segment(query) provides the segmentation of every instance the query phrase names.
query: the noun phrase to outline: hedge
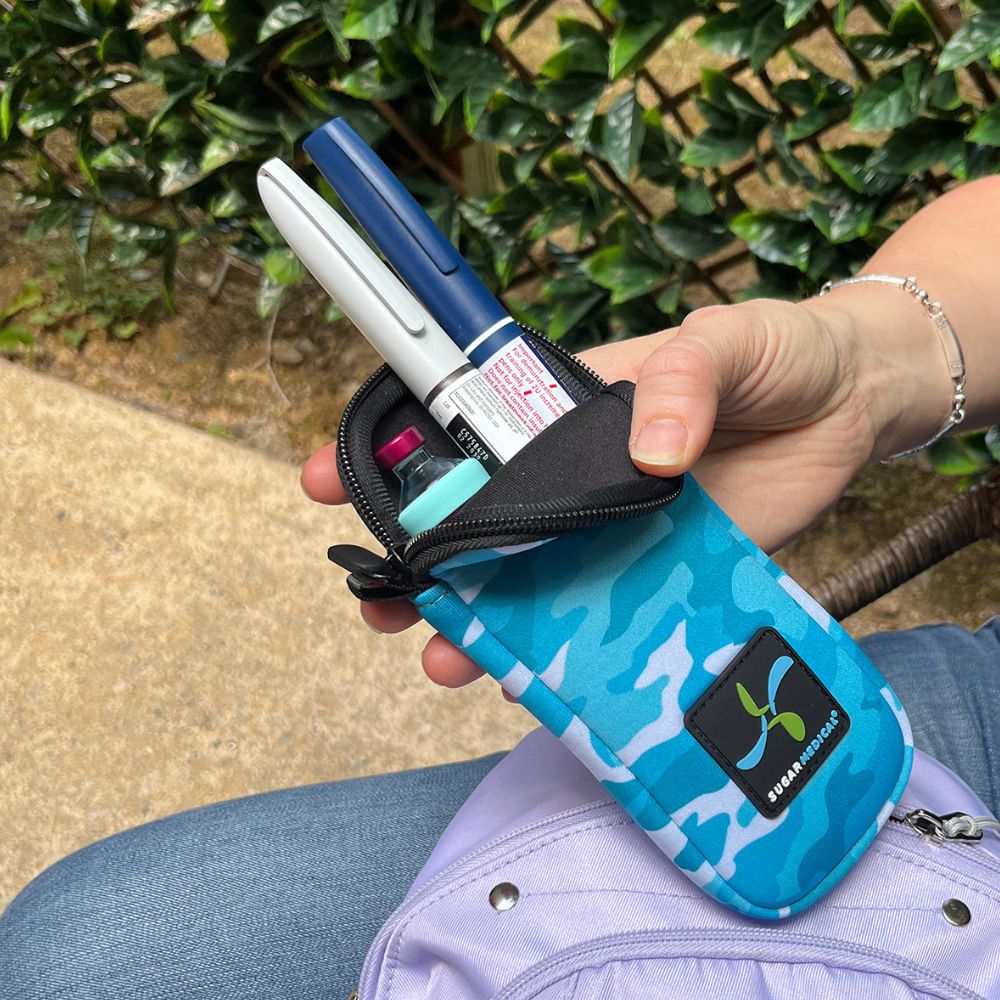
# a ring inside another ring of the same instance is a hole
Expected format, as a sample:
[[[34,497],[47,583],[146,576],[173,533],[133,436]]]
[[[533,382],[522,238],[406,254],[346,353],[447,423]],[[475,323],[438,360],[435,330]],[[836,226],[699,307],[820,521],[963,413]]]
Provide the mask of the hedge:
[[[737,4],[690,0],[584,0],[554,21],[556,40],[535,66],[518,51],[530,33],[553,28],[552,0],[281,0],[153,0],[138,8],[123,0],[0,0],[0,159],[35,212],[33,235],[66,227],[83,255],[98,224],[114,239],[114,266],[129,268],[153,258],[162,262],[165,295],[171,299],[178,247],[207,237],[262,268],[260,308],[266,315],[304,275],[259,207],[254,178],[258,164],[277,154],[316,179],[300,152],[302,137],[332,116],[345,115],[403,176],[448,234],[523,319],[576,346],[645,332],[677,321],[695,305],[750,295],[798,296],[855,267],[914,209],[952,183],[998,170],[1000,109],[994,105],[1000,54],[1000,1],[983,0],[957,25],[930,0],[840,2],[830,8],[815,0],[753,0]],[[462,167],[470,144],[494,157],[500,182],[482,194]],[[670,90],[671,60],[699,45],[701,71]]]

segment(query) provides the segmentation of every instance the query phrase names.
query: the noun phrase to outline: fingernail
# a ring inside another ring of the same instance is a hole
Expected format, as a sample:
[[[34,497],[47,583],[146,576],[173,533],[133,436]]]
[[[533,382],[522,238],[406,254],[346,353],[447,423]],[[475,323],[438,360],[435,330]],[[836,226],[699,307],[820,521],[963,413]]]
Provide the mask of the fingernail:
[[[653,419],[644,424],[636,438],[630,444],[630,451],[633,458],[648,464],[657,465],[678,465],[684,462],[688,433],[685,424],[679,420],[668,418]]]

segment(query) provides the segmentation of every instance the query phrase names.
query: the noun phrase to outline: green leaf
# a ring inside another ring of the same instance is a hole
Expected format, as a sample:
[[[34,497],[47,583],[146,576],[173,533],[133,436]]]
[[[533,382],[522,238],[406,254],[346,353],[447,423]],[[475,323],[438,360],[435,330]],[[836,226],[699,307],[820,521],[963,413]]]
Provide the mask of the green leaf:
[[[396,0],[348,0],[341,27],[343,38],[376,41],[388,37],[398,23],[398,12]]]
[[[832,108],[820,108],[816,107],[810,109],[788,125],[785,131],[785,136],[789,142],[795,142],[813,135],[831,123],[838,120],[846,115],[846,109]]]
[[[174,20],[177,16],[195,9],[197,0],[148,0],[132,17],[126,26],[130,29],[146,32],[163,23]]]
[[[674,188],[678,206],[691,215],[700,216],[712,213],[716,207],[715,199],[701,175],[694,178],[685,178]]]
[[[0,322],[6,321],[21,312],[29,309],[33,309],[42,303],[42,295],[40,285],[36,282],[28,282],[9,304],[0,308]]]
[[[878,172],[905,175],[917,174],[943,162],[954,174],[964,169],[965,153],[963,134],[965,127],[961,123],[924,118],[896,132],[880,149],[874,151],[868,162],[868,166]]]
[[[23,346],[32,347],[36,344],[33,332],[27,327],[21,324],[7,324],[0,327],[0,353],[17,353]]]
[[[681,162],[695,168],[716,167],[740,158],[745,155],[753,148],[763,124],[749,119],[731,129],[709,127],[697,135],[685,146],[681,155]]]
[[[984,436],[984,445],[988,450],[995,462],[1000,463],[1000,425],[994,425],[987,429]]]
[[[555,80],[562,80],[572,76],[586,75],[609,76],[609,53],[607,40],[602,32],[589,25],[571,18],[562,17],[557,19],[557,25],[561,47],[541,64],[538,71],[545,77]]]
[[[576,327],[598,304],[606,299],[606,292],[595,288],[588,282],[575,277],[557,279],[548,282],[546,288],[547,298],[555,301],[555,307],[545,330],[550,339],[559,340]]]
[[[89,249],[92,228],[97,206],[94,201],[79,200],[74,207],[70,222],[71,235],[75,246],[81,257],[85,257]]]
[[[875,62],[892,60],[903,54],[910,46],[906,39],[890,35],[876,34],[847,35],[844,40],[852,51],[857,55],[866,60]]]
[[[30,137],[46,132],[63,122],[72,112],[72,102],[55,97],[40,97],[30,92],[25,95],[17,121],[21,130]]]
[[[634,89],[630,89],[617,98],[605,116],[603,130],[603,144],[605,157],[617,176],[624,182],[628,183],[633,167],[637,164],[645,132],[645,123],[643,117],[643,110]]]
[[[298,0],[287,0],[272,9],[262,21],[257,34],[257,41],[262,42],[278,34],[307,20],[315,15],[316,9],[310,4],[303,3]]]
[[[890,33],[913,44],[932,42],[936,41],[936,36],[933,25],[918,0],[905,0],[894,10],[889,26]]]
[[[139,328],[138,322],[134,320],[128,320],[115,323],[111,326],[111,332],[117,339],[124,340],[129,340],[138,332]]]
[[[220,105],[203,98],[197,98],[191,104],[203,118],[210,118],[220,123],[234,128],[246,133],[258,133],[262,135],[272,135],[278,133],[278,126],[273,118],[266,118],[262,116],[252,115],[226,107]]]
[[[54,229],[62,227],[67,223],[71,216],[74,202],[65,200],[59,200],[46,205],[36,213],[27,233],[28,239],[33,240],[45,236]]]
[[[175,148],[168,151],[160,163],[161,176],[158,189],[161,196],[168,198],[180,193],[199,181],[202,177],[197,160],[181,148]]]
[[[712,120],[712,124],[726,124],[745,116],[766,120],[772,114],[746,90],[734,82],[722,71],[706,68],[701,70],[701,89],[705,100],[701,103],[724,113],[726,122]]]
[[[13,128],[15,118],[17,114],[17,106],[15,102],[18,96],[19,86],[17,80],[9,80],[5,83],[3,92],[0,96],[0,139],[5,142],[9,139]]]
[[[791,28],[802,21],[815,5],[818,0],[782,0],[782,4],[784,8],[784,27]]]
[[[672,24],[665,24],[660,20],[636,22],[627,19],[619,25],[611,44],[609,64],[609,79],[613,81],[635,69],[663,40],[672,28]]]
[[[980,455],[970,447],[962,437],[948,436],[937,441],[928,448],[928,455],[935,470],[943,475],[954,476],[963,476],[974,475],[983,471],[987,466]]]
[[[200,171],[204,176],[231,162],[240,152],[240,146],[236,141],[225,136],[216,134],[211,137],[202,150],[199,166]]]
[[[416,82],[414,78],[392,78],[387,75],[383,64],[377,57],[360,64],[350,72],[339,78],[339,89],[351,96],[364,100],[392,100],[401,96],[411,90]]]
[[[744,8],[738,7],[733,10],[711,16],[694,34],[695,40],[711,50],[727,56],[748,58],[754,71],[759,70],[781,44],[785,36],[781,7],[775,5],[770,7],[763,13],[755,12],[756,16],[748,16]]]
[[[140,166],[143,162],[142,152],[139,146],[123,141],[112,143],[90,158],[90,166],[96,170],[131,170]]]
[[[714,254],[732,241],[732,235],[721,221],[713,217],[691,215],[680,210],[676,210],[668,216],[653,224],[652,228],[660,243],[675,255],[685,260],[696,261]]]
[[[745,211],[730,221],[730,230],[746,242],[754,255],[766,261],[792,266],[804,272],[808,269],[813,240],[811,227],[798,216],[774,211]]]
[[[208,205],[207,211],[214,218],[232,218],[245,214],[249,208],[249,203],[242,193],[235,188],[230,187],[221,193],[213,196]]]
[[[263,318],[267,318],[279,309],[287,292],[287,286],[271,280],[264,274],[258,287],[256,306],[258,315]]]
[[[265,256],[263,266],[264,272],[268,279],[281,286],[293,286],[302,282],[306,275],[305,269],[291,250],[276,248],[269,251]]]
[[[959,27],[945,45],[938,60],[938,71],[942,72],[963,67],[977,60],[984,58],[1000,48],[1000,11],[988,11],[974,16]]]
[[[68,346],[78,349],[85,340],[87,336],[87,332],[85,328],[76,327],[64,331],[62,335],[64,341]]]
[[[346,62],[351,58],[350,48],[343,35],[343,20],[348,0],[321,0],[321,16],[324,23],[333,40],[340,59]]]
[[[738,9],[716,14],[707,18],[703,25],[694,32],[695,41],[713,51],[726,56],[745,56],[752,43],[753,24],[744,19]]]
[[[583,264],[584,271],[600,286],[612,291],[611,304],[617,305],[648,293],[668,275],[664,267],[631,247],[616,245],[603,248],[590,256]]]
[[[927,105],[930,74],[930,66],[922,57],[910,61],[903,66],[892,69],[864,88],[856,101],[850,121],[853,128],[863,131],[892,130],[908,124],[915,120]]]
[[[859,199],[837,203],[828,203],[814,202],[809,205],[808,215],[829,243],[834,244],[844,243],[857,238],[863,238],[868,235],[873,222],[877,205],[874,201],[863,201]]]
[[[659,311],[669,316],[673,316],[677,311],[680,304],[683,286],[681,281],[675,281],[669,285],[656,296],[655,303]]]
[[[575,113],[575,117],[570,127],[569,136],[574,149],[578,152],[582,151],[589,138],[592,125],[600,99],[603,91],[599,91],[591,97],[580,104]]]
[[[873,151],[872,147],[860,145],[851,145],[821,153],[821,159],[831,172],[851,191],[858,193],[883,194],[886,190],[873,190],[872,186],[878,178],[878,174],[869,167],[868,163]]]
[[[105,64],[122,63],[133,63],[137,65],[141,62],[143,54],[143,41],[141,33],[137,31],[116,27],[109,30],[105,33],[98,44],[97,53],[98,59]]]
[[[965,136],[967,141],[981,145],[996,147],[1000,146],[1000,105],[994,105],[990,110],[983,114]]]
[[[946,111],[956,111],[962,106],[963,102],[958,92],[956,80],[954,72],[939,73],[932,78],[929,89],[929,104],[931,108]]]

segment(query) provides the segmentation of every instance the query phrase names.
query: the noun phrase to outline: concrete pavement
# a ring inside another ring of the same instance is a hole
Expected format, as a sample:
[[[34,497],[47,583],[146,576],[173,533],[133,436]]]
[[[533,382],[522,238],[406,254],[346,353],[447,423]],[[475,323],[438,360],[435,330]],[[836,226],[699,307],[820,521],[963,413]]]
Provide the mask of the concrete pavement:
[[[276,788],[461,759],[508,747],[534,724],[523,710],[507,704],[491,681],[453,692],[432,686],[419,667],[419,651],[430,632],[423,627],[403,636],[376,636],[363,625],[339,571],[325,560],[325,547],[333,540],[371,543],[351,510],[329,510],[309,502],[298,489],[298,470],[255,452],[0,360],[0,909],[33,874],[77,847],[137,823],[213,801]]]

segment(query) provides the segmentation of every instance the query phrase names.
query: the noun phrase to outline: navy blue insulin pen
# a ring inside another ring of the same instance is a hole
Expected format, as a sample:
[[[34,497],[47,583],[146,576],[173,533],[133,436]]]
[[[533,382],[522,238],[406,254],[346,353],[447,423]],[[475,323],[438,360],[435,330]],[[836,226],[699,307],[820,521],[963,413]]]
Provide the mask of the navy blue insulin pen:
[[[536,434],[576,405],[568,391],[530,343],[523,338],[517,324],[397,178],[345,120],[339,117],[312,133],[303,145],[314,163],[401,278],[527,428]]]

